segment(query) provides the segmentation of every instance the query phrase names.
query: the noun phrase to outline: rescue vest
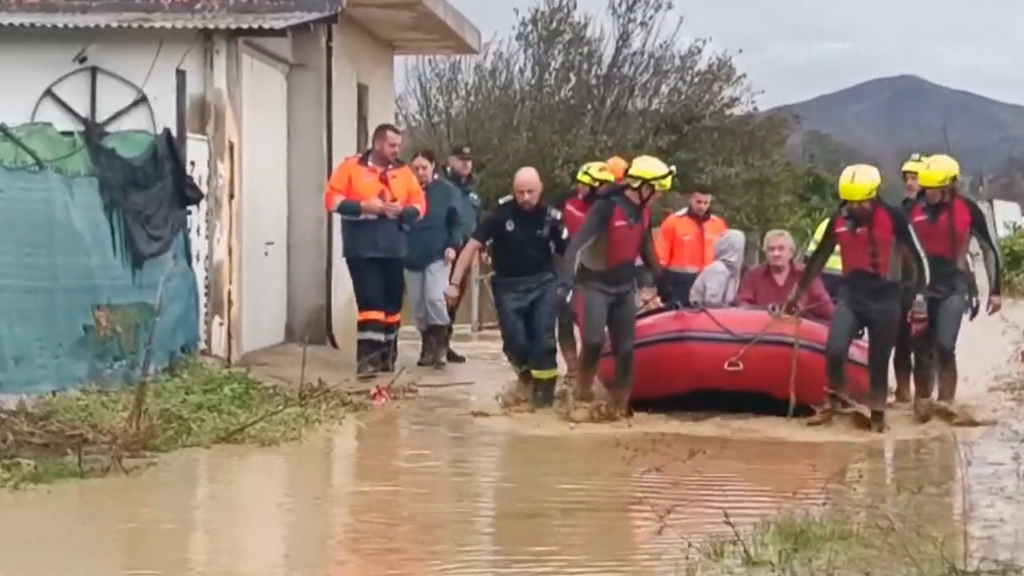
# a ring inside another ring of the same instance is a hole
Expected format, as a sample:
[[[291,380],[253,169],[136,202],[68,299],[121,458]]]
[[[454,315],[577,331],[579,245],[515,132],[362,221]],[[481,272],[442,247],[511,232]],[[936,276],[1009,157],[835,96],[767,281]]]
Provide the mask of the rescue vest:
[[[914,205],[909,214],[910,222],[927,257],[948,259],[953,263],[958,263],[966,252],[970,238],[972,219],[971,212],[964,198],[957,196],[942,206],[930,206],[923,202]]]
[[[574,195],[566,200],[563,210],[563,216],[565,225],[571,237],[576,235],[584,220],[592,202],[592,196],[583,198],[578,195]]]
[[[655,249],[661,266],[671,272],[698,273],[714,261],[714,244],[727,228],[726,222],[720,217],[713,215],[703,218],[695,218],[688,215],[686,208],[668,216],[662,223],[655,238]]]
[[[649,207],[644,207],[640,218],[632,223],[621,203],[629,201],[624,199],[612,199],[615,205],[606,232],[606,265],[608,270],[623,264],[634,264],[638,257],[647,230],[650,224],[651,214]]]
[[[837,245],[833,252],[829,257],[824,267],[826,271],[837,274],[841,274],[843,269],[842,265],[841,248]],[[830,219],[826,218],[818,225],[806,250],[808,254],[812,253],[819,245],[828,227]]]
[[[848,276],[857,271],[865,272],[887,278],[890,267],[890,263],[896,244],[896,233],[895,224],[891,216],[884,206],[878,205],[873,210],[867,222],[859,223],[842,211],[836,216],[833,230],[837,244],[843,254],[842,263],[842,276]]]

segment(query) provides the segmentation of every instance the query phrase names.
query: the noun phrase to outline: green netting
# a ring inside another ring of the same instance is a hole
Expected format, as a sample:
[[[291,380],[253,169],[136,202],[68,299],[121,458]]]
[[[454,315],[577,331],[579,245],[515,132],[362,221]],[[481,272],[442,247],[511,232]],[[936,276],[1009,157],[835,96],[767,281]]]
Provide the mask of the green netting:
[[[80,134],[61,134],[44,123],[7,128],[19,142],[0,135],[0,389],[3,394],[39,393],[67,388],[89,382],[120,381],[137,375],[152,331],[152,368],[159,369],[181,354],[193,351],[198,343],[198,294],[190,257],[186,231],[178,235],[169,251],[146,261],[134,274],[111,242],[111,234],[122,234],[106,216],[97,178]],[[152,145],[155,135],[141,132],[122,132],[105,137],[104,144],[126,157],[138,156]]]

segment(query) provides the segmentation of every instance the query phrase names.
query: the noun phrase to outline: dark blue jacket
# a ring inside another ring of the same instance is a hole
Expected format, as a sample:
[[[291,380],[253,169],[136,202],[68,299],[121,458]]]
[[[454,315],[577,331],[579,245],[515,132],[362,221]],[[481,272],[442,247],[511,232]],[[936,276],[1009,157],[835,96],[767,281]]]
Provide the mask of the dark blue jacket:
[[[464,179],[447,167],[444,171],[444,176],[461,191],[458,207],[460,214],[461,225],[458,234],[463,244],[469,240],[473,231],[480,221],[482,213],[480,198],[475,190],[476,179],[472,174]]]
[[[463,227],[459,205],[462,197],[461,190],[444,178],[439,176],[424,186],[427,209],[425,216],[411,224],[406,234],[408,252],[403,262],[406,269],[418,272],[425,270],[429,265],[444,258],[444,253],[447,248],[457,249],[464,243],[460,235]]]

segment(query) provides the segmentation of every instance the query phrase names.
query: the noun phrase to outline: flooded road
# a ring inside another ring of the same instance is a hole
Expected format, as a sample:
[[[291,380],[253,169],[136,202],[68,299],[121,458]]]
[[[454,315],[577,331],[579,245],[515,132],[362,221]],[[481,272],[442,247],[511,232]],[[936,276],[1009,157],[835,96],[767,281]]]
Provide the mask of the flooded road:
[[[488,406],[507,375],[494,342],[463,343],[475,364],[450,367],[449,374],[422,373],[423,397],[407,404],[381,408],[304,443],[271,449],[223,447],[174,453],[143,474],[0,493],[0,576],[208,575],[213,576],[342,576],[512,574],[672,574],[685,556],[687,542],[730,531],[726,518],[742,527],[782,511],[844,506],[871,521],[890,520],[938,527],[954,539],[967,524],[978,552],[1006,557],[1024,551],[1014,527],[1024,527],[1020,428],[1011,410],[990,399],[987,384],[1012,349],[1005,322],[980,319],[966,327],[961,348],[962,398],[1002,417],[993,428],[964,432],[960,442],[938,423],[922,431],[899,423],[884,443],[856,430],[813,430],[783,419],[711,418],[689,423],[663,416],[641,416],[632,424],[569,426],[548,415],[471,417],[469,411]],[[428,385],[474,381],[474,385],[434,388]],[[1024,318],[1019,307],[1007,316]]]

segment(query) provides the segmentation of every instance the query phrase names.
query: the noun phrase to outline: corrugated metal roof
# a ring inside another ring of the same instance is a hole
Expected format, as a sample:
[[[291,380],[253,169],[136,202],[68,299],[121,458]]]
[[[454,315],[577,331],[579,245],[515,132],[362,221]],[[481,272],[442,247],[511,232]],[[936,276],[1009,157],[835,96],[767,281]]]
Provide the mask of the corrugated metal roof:
[[[340,11],[249,14],[239,14],[199,12],[187,13],[151,13],[147,14],[115,13],[82,14],[70,13],[0,13],[0,27],[20,27],[77,29],[86,28],[186,29],[231,30],[281,30],[299,25],[337,17]]]

